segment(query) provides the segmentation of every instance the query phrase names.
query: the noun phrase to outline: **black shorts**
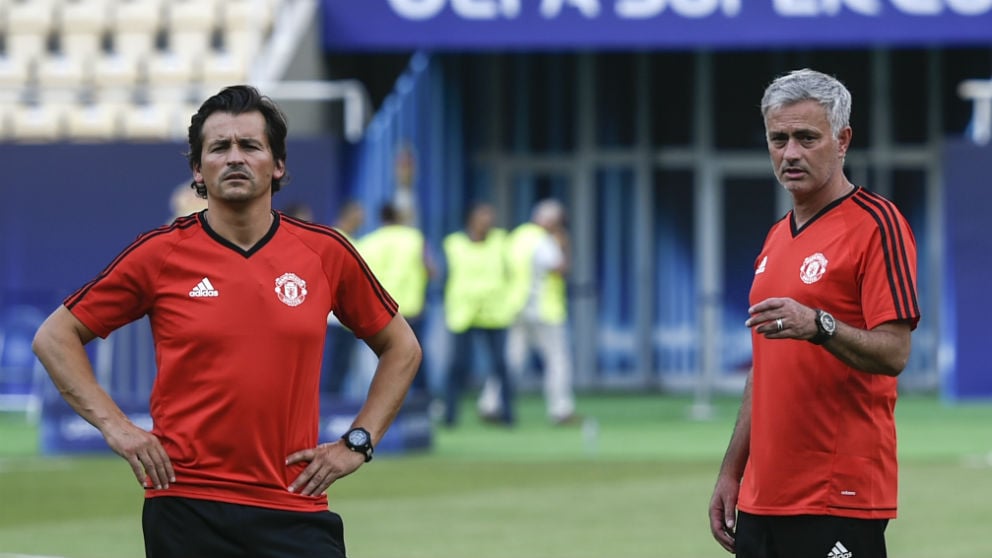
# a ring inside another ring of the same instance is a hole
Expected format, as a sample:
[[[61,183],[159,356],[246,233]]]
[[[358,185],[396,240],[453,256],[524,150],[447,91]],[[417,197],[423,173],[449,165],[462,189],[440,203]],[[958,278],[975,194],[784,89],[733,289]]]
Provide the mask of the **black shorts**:
[[[330,511],[298,512],[179,497],[157,497],[146,499],[143,507],[142,524],[147,558],[296,558],[301,557],[342,558],[346,556],[341,516]]]
[[[862,519],[828,516],[803,515],[799,516],[774,516],[754,515],[738,511],[735,541],[737,558],[887,558],[884,533],[888,523],[887,519]]]

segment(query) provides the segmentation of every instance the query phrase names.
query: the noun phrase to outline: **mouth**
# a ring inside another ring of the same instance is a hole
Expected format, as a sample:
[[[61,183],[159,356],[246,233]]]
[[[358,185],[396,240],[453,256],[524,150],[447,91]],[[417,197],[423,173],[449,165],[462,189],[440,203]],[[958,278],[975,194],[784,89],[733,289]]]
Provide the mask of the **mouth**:
[[[251,178],[247,175],[239,172],[231,173],[224,175],[223,180],[227,181],[228,180],[248,180]]]
[[[806,173],[804,169],[796,167],[788,167],[783,169],[781,173],[782,177],[791,180],[797,180],[802,178]]]

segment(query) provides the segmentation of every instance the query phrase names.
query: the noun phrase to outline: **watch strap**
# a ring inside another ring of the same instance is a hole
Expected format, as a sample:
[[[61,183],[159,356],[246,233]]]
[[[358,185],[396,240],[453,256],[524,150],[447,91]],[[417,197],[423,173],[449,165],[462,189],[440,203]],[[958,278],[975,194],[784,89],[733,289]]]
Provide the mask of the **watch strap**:
[[[832,338],[835,332],[826,331],[822,323],[822,318],[826,312],[821,309],[817,309],[816,312],[815,322],[818,331],[809,341],[816,345],[821,345],[831,338]]]

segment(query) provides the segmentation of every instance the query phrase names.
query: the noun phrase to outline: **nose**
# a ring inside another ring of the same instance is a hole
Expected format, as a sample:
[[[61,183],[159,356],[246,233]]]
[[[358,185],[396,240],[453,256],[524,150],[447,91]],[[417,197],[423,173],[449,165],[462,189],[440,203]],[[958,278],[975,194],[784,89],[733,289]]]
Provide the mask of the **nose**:
[[[801,147],[798,139],[790,138],[785,147],[783,153],[784,158],[789,161],[795,161],[801,158]]]
[[[227,152],[227,157],[226,164],[229,166],[233,166],[242,165],[245,159],[245,155],[242,149],[236,145],[233,145]]]

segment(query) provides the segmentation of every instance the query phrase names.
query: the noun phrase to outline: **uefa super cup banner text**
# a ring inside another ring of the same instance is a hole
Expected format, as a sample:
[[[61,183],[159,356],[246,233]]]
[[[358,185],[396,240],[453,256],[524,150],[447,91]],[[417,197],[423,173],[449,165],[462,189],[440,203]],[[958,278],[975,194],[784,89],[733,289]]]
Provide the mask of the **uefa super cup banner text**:
[[[325,0],[324,21],[326,47],[375,50],[400,47],[436,49],[453,48],[547,47],[656,47],[685,48],[793,45],[917,45],[992,39],[992,0],[634,0],[369,0],[359,3]]]

